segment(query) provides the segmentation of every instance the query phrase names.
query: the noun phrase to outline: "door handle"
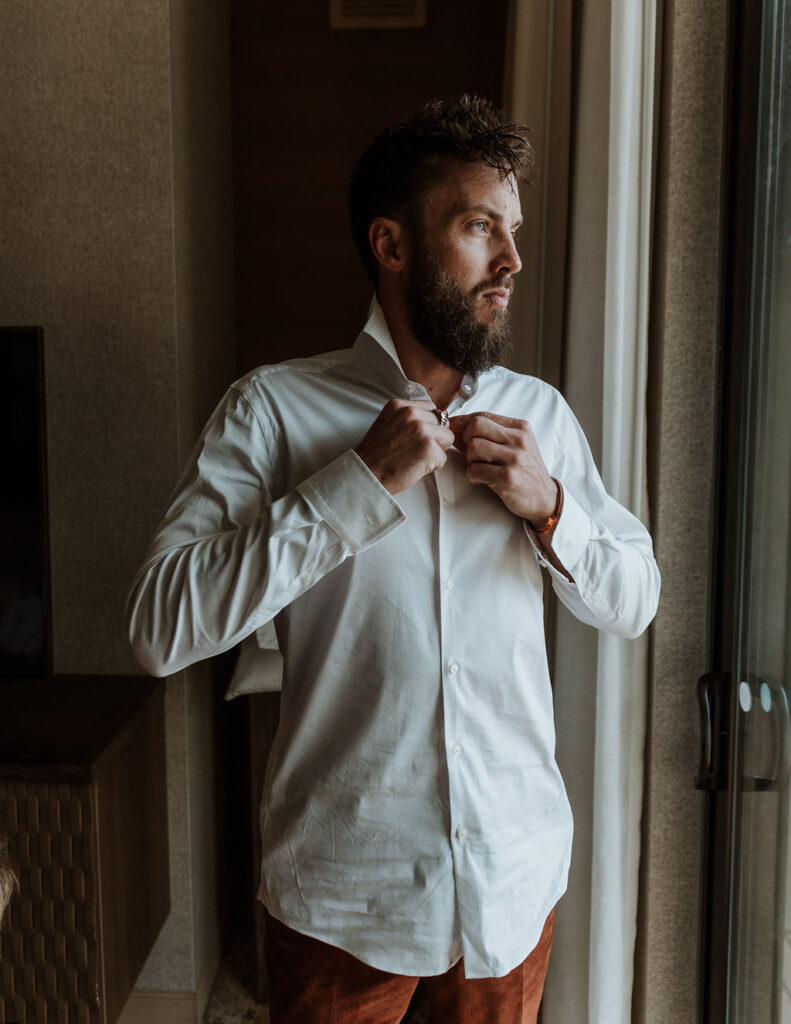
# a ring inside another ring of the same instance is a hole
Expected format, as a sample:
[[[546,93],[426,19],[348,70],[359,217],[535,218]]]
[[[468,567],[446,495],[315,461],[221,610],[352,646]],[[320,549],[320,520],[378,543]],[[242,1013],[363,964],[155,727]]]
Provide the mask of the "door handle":
[[[727,773],[729,733],[728,724],[728,696],[730,688],[730,681],[727,673],[710,673],[703,674],[698,681],[697,690],[700,715],[701,737],[701,758],[699,771],[695,781],[696,788],[703,790],[714,791],[727,789]]]

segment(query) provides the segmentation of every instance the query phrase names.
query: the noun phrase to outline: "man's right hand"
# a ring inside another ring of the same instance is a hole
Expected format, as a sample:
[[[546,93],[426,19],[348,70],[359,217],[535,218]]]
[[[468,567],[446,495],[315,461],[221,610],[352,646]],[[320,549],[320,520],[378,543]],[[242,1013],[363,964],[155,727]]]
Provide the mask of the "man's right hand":
[[[439,424],[431,402],[393,399],[386,404],[356,449],[358,455],[392,496],[407,489],[423,477],[444,465],[447,458],[446,452],[454,444],[454,434],[450,429]]]

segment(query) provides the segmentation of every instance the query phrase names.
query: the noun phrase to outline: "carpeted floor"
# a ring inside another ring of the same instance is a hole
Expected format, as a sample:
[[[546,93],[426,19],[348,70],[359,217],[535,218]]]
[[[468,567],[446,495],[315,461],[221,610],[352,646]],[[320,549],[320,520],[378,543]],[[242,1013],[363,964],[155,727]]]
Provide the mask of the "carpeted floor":
[[[255,959],[252,916],[241,916],[232,932],[212,990],[203,1024],[241,1024],[246,1021],[255,1024],[269,1024],[269,1012],[267,1007],[259,1003],[255,997]]]

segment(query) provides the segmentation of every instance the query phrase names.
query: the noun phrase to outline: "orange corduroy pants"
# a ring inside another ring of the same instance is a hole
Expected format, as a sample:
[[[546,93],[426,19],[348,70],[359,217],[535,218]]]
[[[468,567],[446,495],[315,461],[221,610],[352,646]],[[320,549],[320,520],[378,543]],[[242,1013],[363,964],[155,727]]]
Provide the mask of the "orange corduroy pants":
[[[293,930],[267,913],[265,951],[270,987],[270,1024],[398,1024],[405,1014],[420,978],[387,973],[365,964],[345,951]],[[547,970],[554,928],[553,910],[547,918],[537,946],[523,962],[502,978],[465,979],[462,959],[444,974],[423,979],[430,995],[432,1024],[535,1024]]]

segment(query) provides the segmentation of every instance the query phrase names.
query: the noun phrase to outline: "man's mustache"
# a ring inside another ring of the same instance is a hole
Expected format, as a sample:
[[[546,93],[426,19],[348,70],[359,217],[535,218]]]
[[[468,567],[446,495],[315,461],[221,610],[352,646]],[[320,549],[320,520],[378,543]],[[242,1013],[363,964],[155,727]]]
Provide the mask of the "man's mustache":
[[[514,283],[512,275],[504,274],[506,275],[500,275],[480,284],[473,289],[471,294],[474,296],[483,292],[495,289],[502,289],[507,290],[509,294],[513,291]]]

